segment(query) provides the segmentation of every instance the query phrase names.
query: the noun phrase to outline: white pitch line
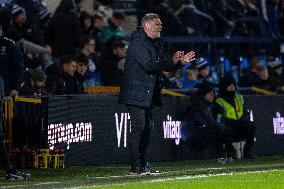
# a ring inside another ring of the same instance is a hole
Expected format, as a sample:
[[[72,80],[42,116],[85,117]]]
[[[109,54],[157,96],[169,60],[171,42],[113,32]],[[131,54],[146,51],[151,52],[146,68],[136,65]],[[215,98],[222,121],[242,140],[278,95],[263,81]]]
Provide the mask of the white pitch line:
[[[53,184],[57,184],[61,182],[41,182],[37,183],[31,184],[33,183],[29,184],[23,185],[15,185],[5,186],[1,186],[0,188],[7,188],[20,187],[35,186],[39,186]],[[16,180],[15,182],[17,182]]]
[[[162,182],[178,180],[184,180],[193,179],[204,178],[220,176],[230,176],[235,175],[252,174],[258,173],[275,172],[280,170],[275,169],[273,170],[253,171],[239,172],[224,173],[214,174],[203,174],[191,176],[185,176],[169,178],[164,178],[142,181],[138,183],[147,183]],[[130,183],[122,183],[114,184],[116,183],[110,184],[102,185],[84,186],[84,188],[94,188],[108,186],[123,186],[129,184],[134,184],[139,182],[129,182]],[[82,187],[77,187],[71,189],[77,189],[83,187],[81,186]]]
[[[155,175],[175,174],[173,173],[189,172],[201,171],[214,170],[222,170],[226,168],[222,168],[218,167],[220,168],[205,168],[195,169],[185,170],[169,171],[164,171],[158,174]],[[125,174],[127,175],[122,175],[110,176],[94,177],[89,177],[87,178],[98,179],[103,179],[120,178],[126,178],[139,177],[143,177],[148,175],[131,175]],[[154,175],[153,175],[151,176],[156,176]]]

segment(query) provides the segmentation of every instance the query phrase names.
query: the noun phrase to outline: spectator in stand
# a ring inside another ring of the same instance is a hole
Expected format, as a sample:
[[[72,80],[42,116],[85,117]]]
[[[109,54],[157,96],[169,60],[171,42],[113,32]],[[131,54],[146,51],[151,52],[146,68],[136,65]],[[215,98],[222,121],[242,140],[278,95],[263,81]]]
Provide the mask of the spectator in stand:
[[[13,18],[13,17],[9,8],[7,7],[0,7],[0,18],[2,25],[2,29],[4,33],[7,33],[7,31],[10,25]]]
[[[162,72],[161,81],[161,88],[168,89],[173,89],[180,88],[179,86],[179,82],[177,77],[176,76],[176,72],[174,71],[164,71]]]
[[[246,14],[249,16],[257,16],[259,14],[259,10],[256,5],[256,0],[244,0],[244,2],[246,9]]]
[[[81,31],[79,18],[77,18],[75,14],[76,12],[76,5],[73,1],[69,0],[62,0],[54,15],[51,19],[48,28],[47,37],[47,41],[52,49],[53,56],[57,59],[61,56],[66,55],[74,55],[76,51],[76,50],[79,46],[81,34]]]
[[[182,82],[181,80],[181,84],[180,88],[198,88],[198,84],[199,86],[202,82],[199,80],[198,79],[198,70],[195,65],[191,65],[186,71],[186,77]]]
[[[260,10],[261,14],[262,17],[267,27],[268,32],[271,36],[274,40],[283,39],[283,36],[280,35],[278,24],[278,14],[279,4],[279,0],[258,0],[258,6]]]
[[[17,5],[14,5],[13,8],[12,12],[13,18],[12,22],[8,29],[8,31],[7,33],[8,37],[17,42],[21,40],[23,38],[29,41],[32,41],[33,37],[33,29],[28,25],[27,21],[27,17],[26,10],[23,8]]]
[[[39,19],[37,29],[39,37],[39,41],[38,44],[42,46],[47,46],[47,40],[46,42],[47,34],[47,33],[49,22],[51,18],[51,13],[46,9],[44,9],[40,11],[38,15],[38,19]]]
[[[211,84],[213,86],[217,86],[219,82],[219,79],[216,73],[214,72],[210,72],[210,66],[208,62],[208,61],[203,58],[198,58],[200,59],[196,59],[194,63],[196,66],[198,70],[199,76],[198,74],[198,79],[202,82],[207,82]]]
[[[271,91],[276,91],[277,89],[277,84],[273,82],[272,81],[268,72],[268,69],[264,67],[260,66],[256,68],[256,74],[258,77],[253,81],[252,86],[254,86],[263,89]]]
[[[77,55],[75,61],[76,59],[76,69],[75,76],[77,79],[78,80],[80,89],[83,94],[84,88],[84,82],[86,77],[86,73],[88,66],[89,61],[88,57],[84,56],[86,55],[80,54],[82,55]]]
[[[38,23],[38,16],[37,16],[41,9],[45,5],[42,5],[41,1],[35,0],[14,0],[13,3],[25,9],[27,14],[27,22],[31,27],[35,27]]]
[[[93,32],[94,25],[93,22],[93,18],[90,14],[86,12],[82,12],[80,17],[81,21],[81,27],[83,36],[84,35],[91,35]]]
[[[123,38],[125,37],[125,33],[122,27],[121,27],[124,21],[124,17],[125,17],[123,13],[118,12],[114,12],[112,16],[108,21],[108,26],[103,27],[101,34],[101,37],[100,37],[103,42],[105,42],[110,39],[114,37],[118,37]]]
[[[194,31],[193,35],[213,35],[214,37],[216,29],[215,22],[214,18],[208,14],[205,13],[198,10],[196,6],[195,6],[193,2],[188,2],[181,4],[181,5],[177,11],[178,12],[176,12],[183,24],[184,24],[188,27],[192,28]]]
[[[108,41],[107,42],[105,46],[105,50],[102,51],[102,67],[103,65],[102,73],[102,77],[103,85],[110,86],[118,86],[120,85],[120,81],[122,77],[123,73],[121,69],[119,69],[119,63],[120,63],[125,60],[127,47],[125,42],[121,39],[115,38],[113,38]]]
[[[245,71],[247,70],[244,71],[243,75],[240,79],[239,85],[242,87],[251,87],[253,84],[254,81],[255,83],[258,78],[257,74],[256,73],[257,68],[261,66],[261,62],[259,58],[257,57],[252,57],[250,60],[249,66],[249,70]]]
[[[19,95],[22,96],[29,96],[38,95],[42,95],[46,94],[45,87],[45,81],[46,77],[44,72],[43,71],[35,70],[28,70],[25,74],[24,82],[22,83],[20,88],[19,91]]]
[[[208,2],[210,5],[210,14],[215,20],[217,28],[216,34],[218,35],[222,35],[227,38],[231,37],[232,34],[235,28],[235,23],[231,20],[228,17],[228,4],[226,0],[209,0]]]
[[[77,94],[78,94],[82,93],[79,82],[75,76],[74,76],[76,69],[76,63],[73,58],[73,57],[69,56],[65,56],[63,57],[62,57],[60,62],[59,67],[56,67],[56,64],[52,65],[51,66],[47,68],[47,78],[45,84],[47,93],[53,95]]]
[[[155,13],[159,15],[163,24],[163,28],[162,35],[165,36],[182,36],[194,33],[194,30],[191,28],[184,25],[174,11],[167,2],[166,0],[157,0],[153,2],[152,5],[147,12],[151,12]]]
[[[101,51],[102,49],[102,43],[101,36],[102,30],[105,25],[104,18],[102,14],[98,13],[96,13],[93,18],[94,20],[94,26],[92,36],[95,38],[96,42],[96,49],[94,50],[98,51]]]
[[[23,57],[19,47],[16,45],[14,41],[8,38],[4,37],[4,35],[2,29],[2,22],[0,19],[0,71],[0,75],[3,79],[5,84],[4,90],[5,88],[5,95],[16,96],[18,95],[18,90],[22,81],[23,77],[24,71]]]
[[[88,57],[88,69],[86,75],[85,85],[88,86],[97,86],[101,85],[101,74],[102,70],[101,59],[97,52],[95,51],[96,43],[95,39],[91,36],[83,36],[81,40],[80,50],[79,54],[83,54]]]
[[[7,34],[8,32],[9,36],[17,42],[20,41],[22,46],[23,51],[26,57],[34,62],[35,59],[39,57],[42,61],[38,65],[42,65],[43,69],[45,69],[48,65],[52,64],[51,57],[50,58],[51,53],[51,50],[49,46],[45,46],[45,40],[43,35],[40,30],[39,27],[35,28],[35,27],[31,28],[27,22],[27,16],[24,8],[17,6],[19,5],[14,5],[13,8],[12,13],[14,17],[12,23],[8,29]],[[35,65],[30,66],[29,64],[28,68],[33,68],[34,66]]]
[[[277,59],[274,57],[269,57],[268,64],[268,73],[272,82],[276,84],[276,85],[280,87],[280,86],[284,86],[284,77],[283,66],[281,62]]]

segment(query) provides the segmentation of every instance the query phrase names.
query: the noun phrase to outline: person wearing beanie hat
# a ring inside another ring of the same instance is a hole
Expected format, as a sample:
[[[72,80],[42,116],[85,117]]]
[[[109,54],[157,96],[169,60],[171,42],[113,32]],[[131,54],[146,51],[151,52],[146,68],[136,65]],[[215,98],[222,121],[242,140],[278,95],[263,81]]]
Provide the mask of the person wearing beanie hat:
[[[212,113],[212,105],[214,101],[214,88],[209,83],[203,82],[205,83],[200,84],[198,89],[191,97],[190,105],[183,114],[182,117],[181,138],[183,142],[193,149],[197,151],[201,151],[207,149],[212,143],[216,148],[218,157],[221,157],[222,145],[220,135],[221,137],[221,131],[222,125],[216,122]]]
[[[51,18],[51,13],[47,11],[49,10],[46,9],[42,9],[38,14],[38,18],[41,23],[45,23],[47,21]]]
[[[250,121],[250,117],[245,107],[245,103],[242,95],[238,94],[236,91],[236,83],[235,79],[231,76],[227,76],[222,78],[219,85],[219,94],[217,98],[214,103],[214,116],[218,123],[225,125],[223,135],[223,140],[225,144],[225,148],[227,155],[227,161],[232,161],[233,155],[233,148],[232,144],[234,140],[235,141],[245,140],[244,153],[244,158],[251,158],[253,157],[252,153],[252,149],[254,144],[255,130],[255,124]]]
[[[196,59],[193,63],[196,67],[198,71],[198,79],[202,82],[208,82],[212,84],[213,86],[217,86],[218,82],[218,75],[217,77],[216,73],[210,71],[210,65],[208,61],[201,57],[201,58]]]
[[[267,66],[268,72],[269,77],[270,75],[270,80],[278,86],[283,86],[284,84],[284,77],[283,66],[280,60],[274,57],[269,57],[268,64],[268,68]]]
[[[8,29],[7,33],[8,37],[17,42],[23,39],[30,41],[32,41],[35,39],[33,30],[28,23],[28,19],[27,15],[26,10],[18,5],[14,5],[11,14],[12,12],[13,19],[11,24]]]
[[[26,10],[24,8],[17,5],[14,5],[12,11],[11,12],[14,17],[17,18],[17,17],[22,15],[22,14],[26,15]]]
[[[44,87],[45,87],[45,82],[46,76],[44,72],[40,71],[35,69],[36,70],[29,70],[25,73],[25,77],[24,81],[21,85],[21,86],[19,90],[19,95],[22,96],[29,96],[46,94]]]

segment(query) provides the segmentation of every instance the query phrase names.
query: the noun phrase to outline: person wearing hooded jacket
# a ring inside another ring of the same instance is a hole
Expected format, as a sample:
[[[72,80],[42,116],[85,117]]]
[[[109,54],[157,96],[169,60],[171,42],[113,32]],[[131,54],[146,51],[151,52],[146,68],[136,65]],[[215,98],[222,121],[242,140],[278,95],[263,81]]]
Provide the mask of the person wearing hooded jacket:
[[[252,149],[254,144],[255,130],[255,124],[250,121],[250,117],[246,109],[244,100],[243,96],[236,92],[236,83],[235,79],[231,76],[227,76],[222,78],[219,84],[219,94],[214,103],[214,114],[216,121],[225,125],[223,133],[223,140],[225,144],[225,148],[228,158],[233,157],[233,148],[232,144],[234,140],[235,141],[245,140],[244,153],[244,158],[253,158]]]
[[[205,150],[211,145],[209,144],[214,144],[216,148],[217,152],[217,157],[220,158],[222,157],[222,143],[221,138],[223,125],[215,121],[212,111],[212,107],[214,100],[214,96],[215,98],[213,87],[208,83],[204,82],[199,85],[198,91],[191,96],[190,102],[189,106],[183,114],[181,120],[182,120],[181,135],[181,140],[191,148],[197,151]]]
[[[146,174],[157,173],[157,171],[150,167],[147,161],[146,154],[153,126],[152,115],[152,110],[154,106],[160,106],[161,102],[160,83],[159,78],[163,70],[171,70],[178,69],[179,66],[187,63],[193,59],[196,54],[192,51],[185,54],[183,51],[176,51],[171,58],[165,50],[163,41],[161,37],[162,24],[158,14],[148,13],[141,19],[142,27],[133,32],[127,53],[124,68],[123,79],[122,77],[119,99],[119,103],[125,104],[129,112],[131,119],[131,132],[129,137],[130,161],[131,165],[130,174]]]

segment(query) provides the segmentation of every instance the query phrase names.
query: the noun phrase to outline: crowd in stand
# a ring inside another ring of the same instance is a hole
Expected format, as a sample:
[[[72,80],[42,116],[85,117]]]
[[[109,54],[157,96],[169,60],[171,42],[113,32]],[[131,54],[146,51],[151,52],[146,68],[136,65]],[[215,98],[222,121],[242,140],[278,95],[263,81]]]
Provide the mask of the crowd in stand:
[[[6,95],[74,94],[83,94],[83,86],[119,86],[123,70],[127,47],[126,35],[122,26],[125,20],[125,15],[120,12],[115,12],[110,5],[113,1],[103,0],[94,1],[93,14],[79,10],[80,0],[62,0],[60,4],[54,13],[49,12],[45,4],[40,0],[7,0],[2,2],[0,16],[2,33],[0,41],[1,53],[0,74],[5,80]],[[184,35],[193,36],[223,36],[227,38],[234,36],[270,35],[273,39],[282,40],[281,29],[278,25],[283,23],[283,15],[284,5],[283,1],[273,0],[210,0],[206,1],[182,0],[137,0],[137,17],[139,22],[142,15],[148,12],[153,12],[159,15],[163,23],[163,36],[170,36]],[[163,88],[195,88],[205,80],[217,86],[220,77],[227,75],[233,75],[238,82],[239,86],[247,87],[256,86],[269,90],[276,90],[277,87],[282,86],[284,81],[281,58],[272,55],[266,62],[260,57],[251,57],[244,65],[242,60],[236,65],[231,65],[223,56],[218,61],[200,57],[176,72],[163,72],[162,82]],[[250,16],[257,18],[262,18],[266,26],[266,30],[259,29],[257,22],[251,24]]]
[[[164,35],[183,35],[188,34],[197,36],[204,35],[215,35],[229,37],[232,35],[249,36],[247,35],[263,34],[268,33],[261,28],[258,28],[257,19],[246,19],[249,18],[262,18],[271,36],[276,39],[282,38],[278,25],[279,20],[283,23],[283,10],[284,2],[280,0],[205,0],[138,0],[138,19],[147,12],[152,12],[156,13],[160,16],[164,26],[165,26]],[[175,30],[171,28],[179,28]],[[253,24],[249,22],[255,22]]]
[[[13,95],[66,94],[79,94],[83,93],[83,86],[99,86],[103,85],[118,86],[122,72],[127,45],[124,40],[125,33],[121,26],[124,21],[124,14],[113,10],[111,14],[98,10],[92,15],[86,12],[82,12],[78,7],[80,1],[66,0],[62,0],[60,4],[54,13],[50,13],[44,3],[39,0],[30,1],[28,0],[16,0],[2,5],[0,18],[1,20],[1,39],[0,43],[1,49],[1,75],[5,82],[5,89],[6,95]]]

